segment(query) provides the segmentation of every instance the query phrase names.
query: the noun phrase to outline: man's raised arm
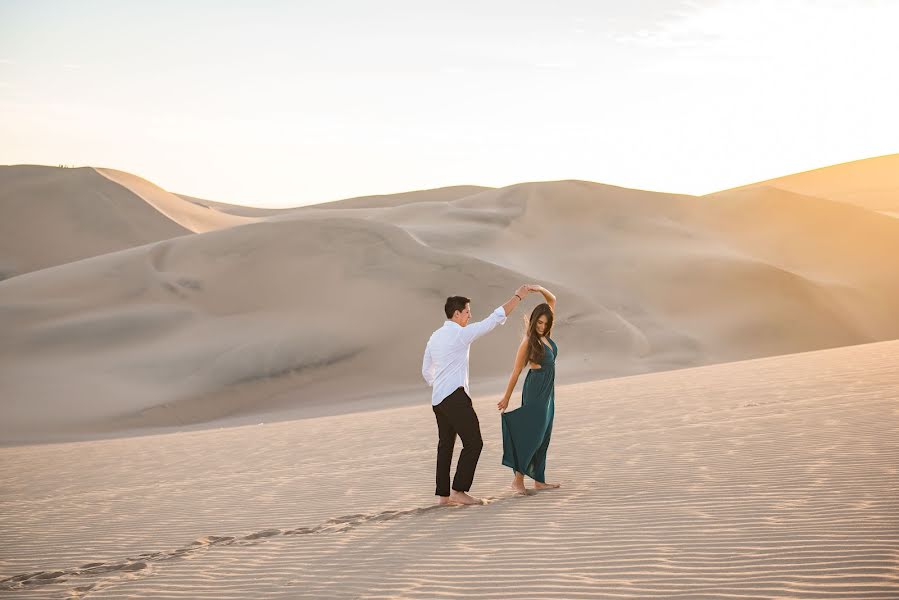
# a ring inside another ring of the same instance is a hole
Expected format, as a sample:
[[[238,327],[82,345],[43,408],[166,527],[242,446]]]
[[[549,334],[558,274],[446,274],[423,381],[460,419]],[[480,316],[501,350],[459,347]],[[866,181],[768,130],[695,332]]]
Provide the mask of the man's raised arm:
[[[469,324],[461,330],[463,338],[466,342],[471,343],[505,322],[507,317],[518,305],[521,301],[530,291],[525,284],[517,289],[515,294],[504,304],[496,309],[492,314],[485,319],[481,321]]]

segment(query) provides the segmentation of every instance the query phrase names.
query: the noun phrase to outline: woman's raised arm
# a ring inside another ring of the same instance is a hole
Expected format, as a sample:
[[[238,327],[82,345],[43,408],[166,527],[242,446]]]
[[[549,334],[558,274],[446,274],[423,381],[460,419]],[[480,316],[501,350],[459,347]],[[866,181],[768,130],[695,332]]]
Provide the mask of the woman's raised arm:
[[[532,291],[536,291],[542,294],[550,308],[554,314],[555,310],[556,298],[550,291],[543,287],[538,285],[529,285],[528,288]]]

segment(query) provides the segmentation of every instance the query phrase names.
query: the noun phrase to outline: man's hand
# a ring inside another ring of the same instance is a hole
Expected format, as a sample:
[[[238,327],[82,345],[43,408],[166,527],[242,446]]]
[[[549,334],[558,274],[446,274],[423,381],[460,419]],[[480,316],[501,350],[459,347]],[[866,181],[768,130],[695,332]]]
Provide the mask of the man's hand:
[[[502,307],[507,317],[514,310],[521,300],[525,298],[530,291],[527,285],[522,285],[516,290],[515,295],[517,297],[511,297]]]

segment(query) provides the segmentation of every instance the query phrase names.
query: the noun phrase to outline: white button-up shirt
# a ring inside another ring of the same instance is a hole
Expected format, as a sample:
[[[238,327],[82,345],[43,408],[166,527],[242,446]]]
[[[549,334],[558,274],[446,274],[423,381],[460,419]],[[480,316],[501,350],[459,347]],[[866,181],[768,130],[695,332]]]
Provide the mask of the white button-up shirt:
[[[425,350],[422,368],[422,374],[425,380],[432,388],[432,405],[436,406],[461,386],[470,396],[469,383],[469,356],[470,344],[506,321],[507,315],[501,305],[487,318],[479,322],[471,323],[464,327],[453,321],[447,320],[442,327],[434,332],[428,342]]]

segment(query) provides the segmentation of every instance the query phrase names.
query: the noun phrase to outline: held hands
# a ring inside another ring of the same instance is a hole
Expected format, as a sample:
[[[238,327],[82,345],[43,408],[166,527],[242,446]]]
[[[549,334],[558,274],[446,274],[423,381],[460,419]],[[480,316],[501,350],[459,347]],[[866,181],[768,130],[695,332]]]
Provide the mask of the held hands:
[[[532,284],[526,284],[519,287],[516,291],[516,295],[523,299],[526,295],[532,292],[537,292],[542,293],[546,290],[543,286]]]
[[[499,411],[504,412],[508,406],[510,401],[510,397],[504,397],[498,402],[497,406]]]

